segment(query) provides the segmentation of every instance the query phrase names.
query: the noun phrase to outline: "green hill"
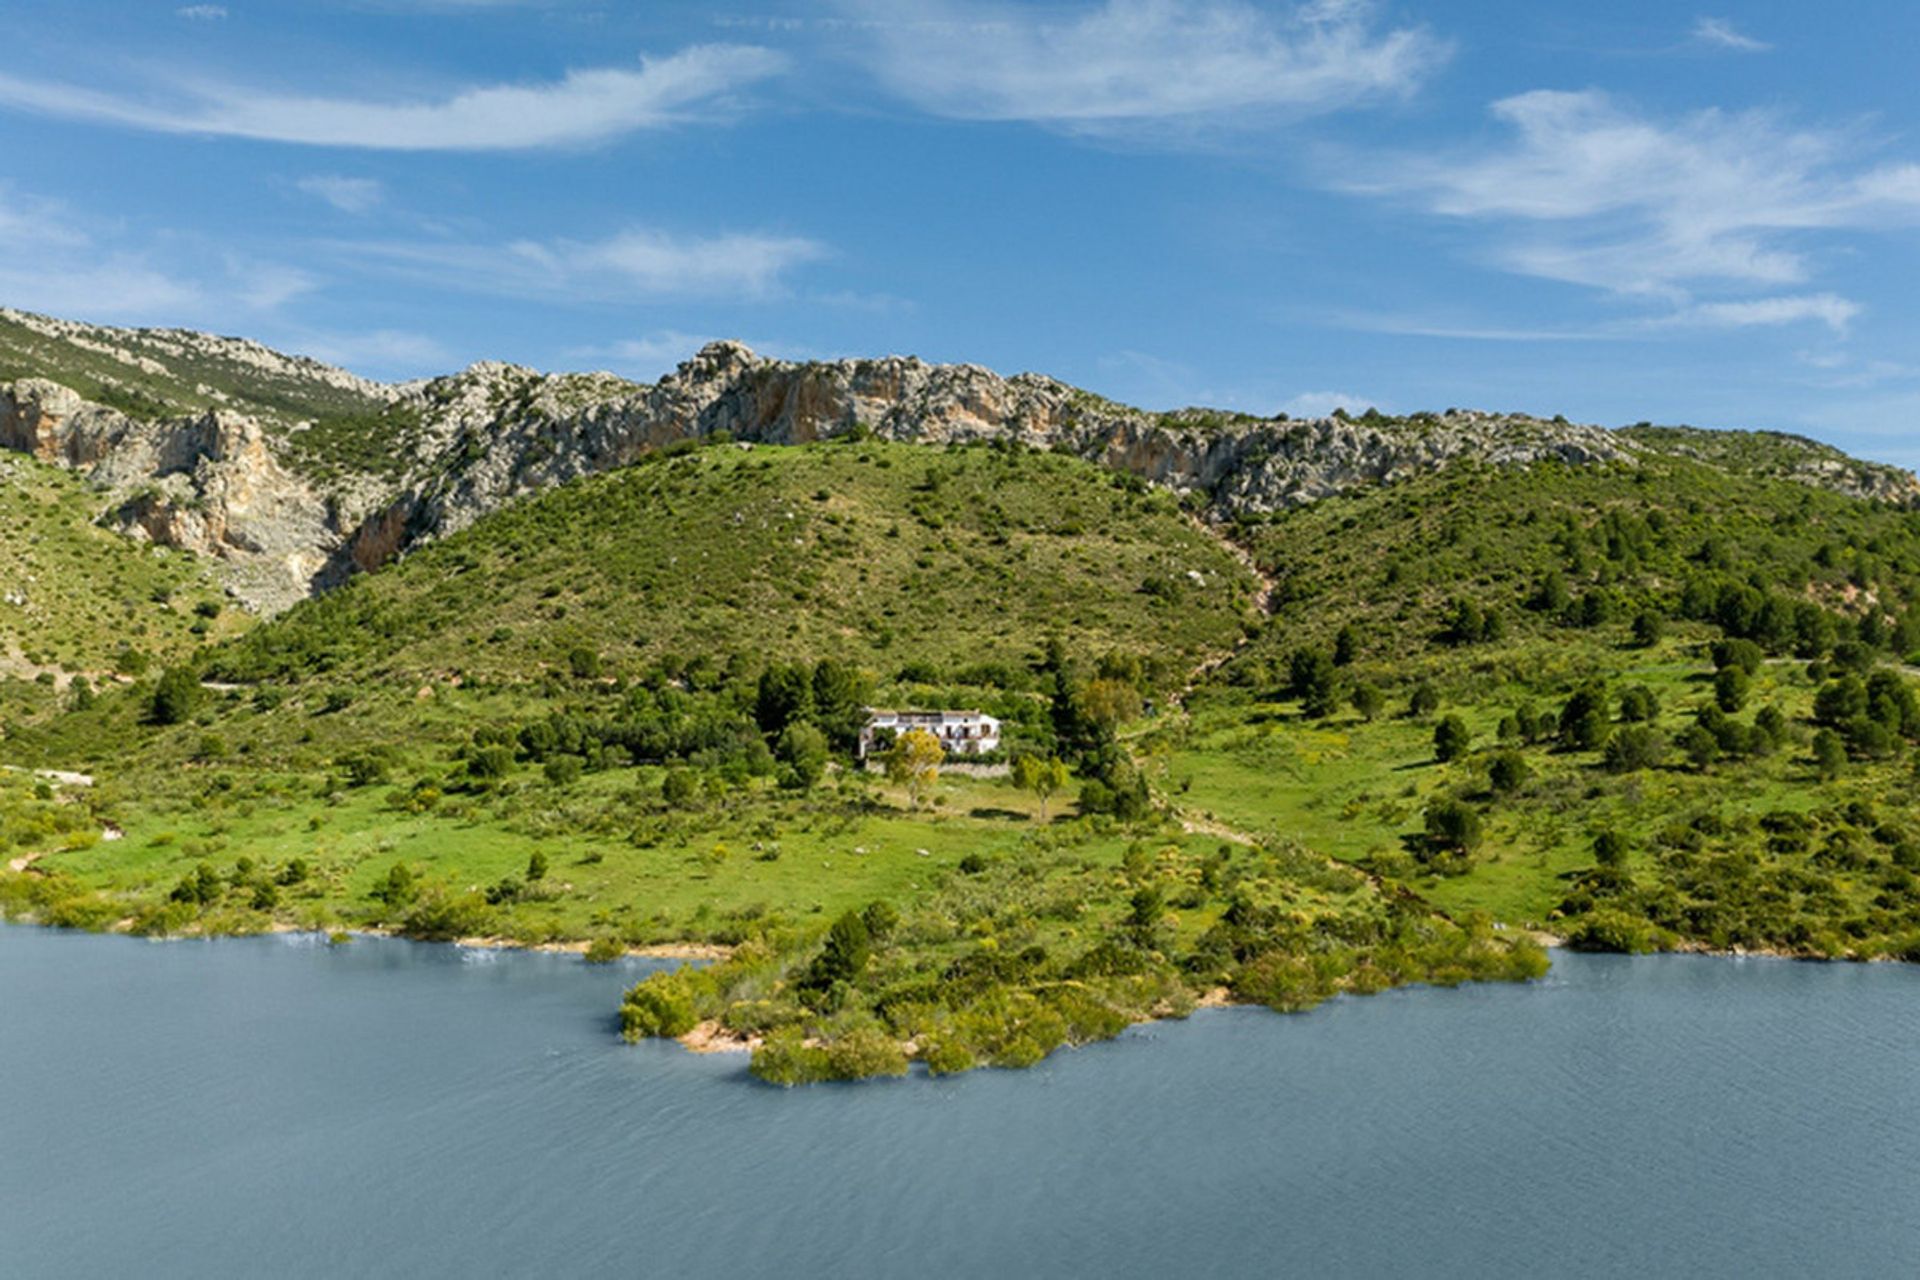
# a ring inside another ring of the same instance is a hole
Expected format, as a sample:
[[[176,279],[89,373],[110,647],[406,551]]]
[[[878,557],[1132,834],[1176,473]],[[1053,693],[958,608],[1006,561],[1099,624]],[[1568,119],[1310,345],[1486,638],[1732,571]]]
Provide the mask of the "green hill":
[[[90,774],[92,784],[8,774],[0,908],[45,922],[170,936],[296,926],[575,944],[712,948],[722,963],[644,982],[622,1007],[627,1032],[755,1040],[755,1071],[778,1082],[1034,1061],[1050,1050],[1220,997],[1294,1010],[1403,983],[1529,978],[1545,966],[1538,938],[1595,948],[1761,950],[1806,957],[1920,959],[1920,706],[1920,525],[1911,478],[1791,437],[1638,427],[1623,433],[1451,413],[1405,420],[1386,454],[1366,423],[1307,425],[1280,458],[1228,441],[1209,491],[1179,498],[1130,474],[1012,442],[924,445],[880,441],[855,422],[821,444],[677,443],[507,504],[257,626],[220,611],[193,563],[102,532],[77,482],[24,459],[9,464],[10,571],[58,587],[22,663],[99,670],[132,643],[168,665],[63,711],[43,684],[15,684],[7,764]],[[888,772],[861,768],[858,734],[870,705],[981,709],[1003,722],[1004,748],[965,770],[891,751]],[[1275,492],[1340,491],[1267,516],[1220,500],[1250,475]],[[306,438],[319,467],[371,468],[342,417]],[[1413,467],[1423,430],[1455,449]],[[1502,451],[1509,428],[1527,432],[1526,458]]]
[[[1263,836],[1289,834],[1456,910],[1477,910],[1594,946],[1744,948],[1827,956],[1920,955],[1920,811],[1909,797],[1920,732],[1908,664],[1920,646],[1920,517],[1911,511],[1675,457],[1626,468],[1459,469],[1284,514],[1248,533],[1276,580],[1274,621],[1193,705],[1192,722],[1156,732],[1165,791],[1201,822]]]
[[[122,668],[137,673],[147,660],[172,661],[185,657],[201,644],[243,624],[227,612],[210,565],[186,553],[153,547],[94,526],[102,501],[70,474],[22,455],[0,454],[0,624],[0,674],[13,681],[59,680],[81,673],[96,681]],[[14,689],[13,701],[31,692]]]
[[[1252,597],[1253,579],[1215,539],[1182,516],[1171,496],[1077,460],[1015,448],[928,449],[869,441],[802,448],[722,446],[657,454],[640,465],[576,482],[507,509],[378,573],[301,606],[211,661],[224,680],[293,679],[312,673],[409,681],[453,675],[510,681],[561,668],[582,648],[611,673],[664,656],[836,656],[889,674],[913,664],[943,670],[1022,662],[1050,637],[1095,655],[1122,648],[1151,657],[1174,676],[1233,645]]]

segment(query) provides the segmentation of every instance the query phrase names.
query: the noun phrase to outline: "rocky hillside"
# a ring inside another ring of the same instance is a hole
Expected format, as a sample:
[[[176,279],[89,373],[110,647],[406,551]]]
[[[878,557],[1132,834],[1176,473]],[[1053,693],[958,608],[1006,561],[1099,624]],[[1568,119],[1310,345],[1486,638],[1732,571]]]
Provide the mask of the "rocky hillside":
[[[977,365],[936,366],[908,357],[797,363],[761,358],[738,343],[713,343],[652,386],[600,374],[548,374],[492,362],[428,382],[385,386],[247,342],[173,330],[110,330],[0,310],[0,444],[82,472],[101,495],[107,523],[132,535],[221,558],[236,597],[268,613],[476,520],[520,496],[632,462],[652,449],[726,433],[736,440],[794,445],[853,433],[924,445],[1004,439],[1097,461],[1181,493],[1217,518],[1282,510],[1355,489],[1405,480],[1466,460],[1519,468],[1540,461],[1631,466],[1647,454],[1684,453],[1731,470],[1757,470],[1875,500],[1920,505],[1920,486],[1909,473],[1865,463],[1792,437],[1665,430],[1626,431],[1474,411],[1300,421],[1192,410],[1157,415],[1121,406],[1036,373],[1004,378]]]

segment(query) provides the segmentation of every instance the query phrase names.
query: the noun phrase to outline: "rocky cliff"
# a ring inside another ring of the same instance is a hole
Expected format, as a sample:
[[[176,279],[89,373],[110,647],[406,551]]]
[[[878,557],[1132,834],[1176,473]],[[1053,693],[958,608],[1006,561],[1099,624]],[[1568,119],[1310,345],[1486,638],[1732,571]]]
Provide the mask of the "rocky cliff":
[[[136,331],[137,347],[115,347],[114,331],[87,329],[84,350],[116,358],[115,396],[142,403],[141,360],[179,377],[162,359],[172,351],[275,379],[270,412],[225,407],[249,402],[238,384],[192,412],[139,416],[89,400],[67,385],[34,376],[0,384],[0,445],[85,473],[105,498],[105,520],[131,534],[221,558],[237,598],[269,612],[470,523],[522,495],[633,461],[651,449],[724,434],[739,442],[797,444],[852,434],[934,445],[997,440],[1070,452],[1188,495],[1215,517],[1272,511],[1467,461],[1519,468],[1549,460],[1575,465],[1635,465],[1648,454],[1687,453],[1721,466],[1739,463],[1723,440],[1762,440],[1733,433],[1623,432],[1522,416],[1462,411],[1399,418],[1265,419],[1195,410],[1157,415],[1123,407],[1038,374],[1003,377],[975,365],[939,366],[904,357],[800,363],[763,359],[738,343],[712,343],[654,385],[636,384],[605,374],[544,375],[514,365],[480,364],[444,379],[385,387],[223,338],[196,343],[174,331]],[[1910,473],[1859,462],[1818,445],[1782,451],[1773,439],[1764,452],[1776,475],[1883,501],[1920,506],[1920,485]],[[326,457],[331,441],[354,443],[351,463]],[[42,321],[35,338],[51,340],[62,322]],[[146,397],[177,403],[186,393],[177,387]]]

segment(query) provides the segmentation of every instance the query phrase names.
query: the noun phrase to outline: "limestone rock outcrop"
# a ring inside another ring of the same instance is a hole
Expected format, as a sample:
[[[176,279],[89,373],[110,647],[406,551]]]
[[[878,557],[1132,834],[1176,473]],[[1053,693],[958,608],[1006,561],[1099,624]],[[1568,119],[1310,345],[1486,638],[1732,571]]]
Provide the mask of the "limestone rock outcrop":
[[[1734,453],[1760,439],[1779,476],[1880,501],[1920,507],[1920,484],[1909,472],[1854,460],[1815,442],[1673,429],[1615,431],[1529,416],[1475,412],[1294,420],[1194,410],[1147,414],[1033,373],[1004,377],[975,365],[931,365],[910,356],[800,363],[763,358],[737,342],[710,343],[654,385],[605,374],[546,375],[510,364],[482,363],[449,377],[387,387],[235,340],[166,331],[127,331],[138,346],[122,363],[217,354],[225,364],[378,408],[366,432],[404,421],[408,436],[384,444],[394,465],[375,473],[345,465],[316,465],[310,421],[224,407],[242,398],[226,393],[212,409],[140,420],[41,377],[0,384],[0,445],[85,474],[104,497],[103,520],[131,534],[221,558],[234,595],[258,610],[273,611],[462,528],[524,495],[633,462],[651,450],[723,434],[742,443],[797,444],[850,435],[929,445],[993,441],[1064,451],[1180,492],[1216,518],[1274,511],[1468,462],[1512,468],[1541,464],[1636,466],[1652,455],[1688,454],[1721,466],[1747,465]],[[119,350],[100,330],[88,328],[87,349]]]

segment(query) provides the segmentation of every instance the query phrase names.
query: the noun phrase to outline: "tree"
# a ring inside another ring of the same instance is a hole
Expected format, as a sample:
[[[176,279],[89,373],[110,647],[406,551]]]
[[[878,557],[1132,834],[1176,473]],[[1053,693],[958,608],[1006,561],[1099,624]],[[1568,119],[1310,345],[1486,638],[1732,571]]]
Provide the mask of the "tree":
[[[1601,866],[1616,871],[1625,868],[1631,849],[1626,838],[1613,828],[1605,828],[1598,833],[1594,842],[1594,853],[1597,863]]]
[[[686,808],[692,803],[699,790],[698,781],[691,770],[675,767],[667,772],[662,781],[662,800],[673,808]]]
[[[1714,684],[1716,702],[1720,709],[1728,713],[1738,712],[1744,705],[1751,686],[1751,677],[1742,666],[1726,666],[1716,673]]]
[[[812,673],[811,686],[816,722],[834,749],[849,753],[856,749],[860,732],[867,720],[866,705],[871,692],[869,679],[852,665],[825,658],[817,664]]]
[[[194,671],[184,667],[173,667],[165,671],[156,684],[150,704],[150,719],[152,723],[163,726],[183,723],[193,715],[201,700],[202,690]]]
[[[1440,695],[1430,682],[1422,681],[1414,689],[1410,695],[1408,713],[1412,718],[1423,718],[1434,713],[1441,704]]]
[[[1043,760],[1036,755],[1024,754],[1014,761],[1014,779],[1018,788],[1034,793],[1040,802],[1040,821],[1046,821],[1048,801],[1051,795],[1065,787],[1069,778],[1067,766],[1057,758]]]
[[[939,769],[945,753],[938,739],[929,731],[915,728],[901,734],[886,755],[886,772],[889,779],[906,787],[913,807],[917,808],[925,791],[937,782]]]
[[[1330,715],[1338,704],[1339,676],[1332,658],[1326,651],[1311,646],[1294,651],[1289,660],[1289,690],[1301,703],[1302,713],[1313,720]]]
[[[804,982],[805,987],[821,991],[830,990],[836,982],[853,983],[871,960],[872,936],[860,911],[849,910],[839,917],[831,927],[821,951],[809,967]]]
[[[1488,774],[1490,787],[1496,793],[1503,794],[1515,791],[1527,781],[1530,775],[1530,769],[1520,752],[1510,749],[1495,752],[1488,761]]]
[[[1375,720],[1384,708],[1386,699],[1384,693],[1375,685],[1368,683],[1360,683],[1354,687],[1350,699],[1354,710],[1369,722]]]
[[[1121,725],[1139,717],[1142,709],[1142,700],[1138,688],[1130,682],[1119,679],[1102,677],[1090,681],[1082,692],[1081,701],[1085,716],[1105,736],[1111,736]]]
[[[1644,725],[1635,724],[1623,727],[1608,735],[1603,754],[1604,766],[1611,772],[1621,773],[1656,767],[1662,762],[1666,749],[1665,738],[1656,730]]]
[[[1463,719],[1457,715],[1449,715],[1440,720],[1436,726],[1433,737],[1435,759],[1443,763],[1451,762],[1467,753],[1471,743],[1471,733]]]
[[[1695,769],[1705,771],[1719,756],[1718,741],[1712,732],[1702,725],[1695,723],[1680,733],[1678,744]]]
[[[576,679],[585,680],[598,679],[602,669],[601,660],[598,652],[581,645],[569,651],[567,661],[570,672]]]
[[[1632,638],[1635,647],[1648,648],[1657,645],[1664,636],[1665,623],[1661,615],[1651,610],[1644,610],[1637,614],[1632,623]]]
[[[1597,750],[1603,746],[1611,728],[1608,721],[1609,699],[1604,686],[1596,681],[1583,686],[1572,695],[1564,706],[1559,719],[1559,734],[1564,745],[1573,750]]]
[[[1622,690],[1619,699],[1619,717],[1625,723],[1647,723],[1657,719],[1659,711],[1658,699],[1652,690],[1643,685],[1634,685]]]
[[[791,771],[782,779],[796,789],[806,789],[816,784],[824,773],[830,754],[827,735],[814,725],[804,722],[795,722],[787,725],[780,735],[774,755]]]
[[[1425,812],[1425,827],[1428,845],[1436,851],[1460,853],[1470,853],[1479,844],[1482,829],[1479,815],[1468,805],[1456,799],[1445,799],[1430,805]]]
[[[1846,762],[1846,749],[1840,735],[1830,728],[1823,728],[1815,734],[1812,745],[1816,770],[1821,780],[1831,780],[1837,777],[1843,769]]]
[[[543,850],[535,849],[530,854],[525,875],[525,879],[531,884],[544,879],[548,873],[549,867],[548,858]]]
[[[1351,664],[1358,654],[1359,640],[1357,632],[1352,623],[1343,625],[1336,634],[1332,658],[1334,665],[1343,667]]]
[[[759,680],[753,714],[763,733],[771,736],[778,735],[788,724],[798,720],[811,720],[815,713],[813,674],[806,666],[777,664],[763,671]]]

